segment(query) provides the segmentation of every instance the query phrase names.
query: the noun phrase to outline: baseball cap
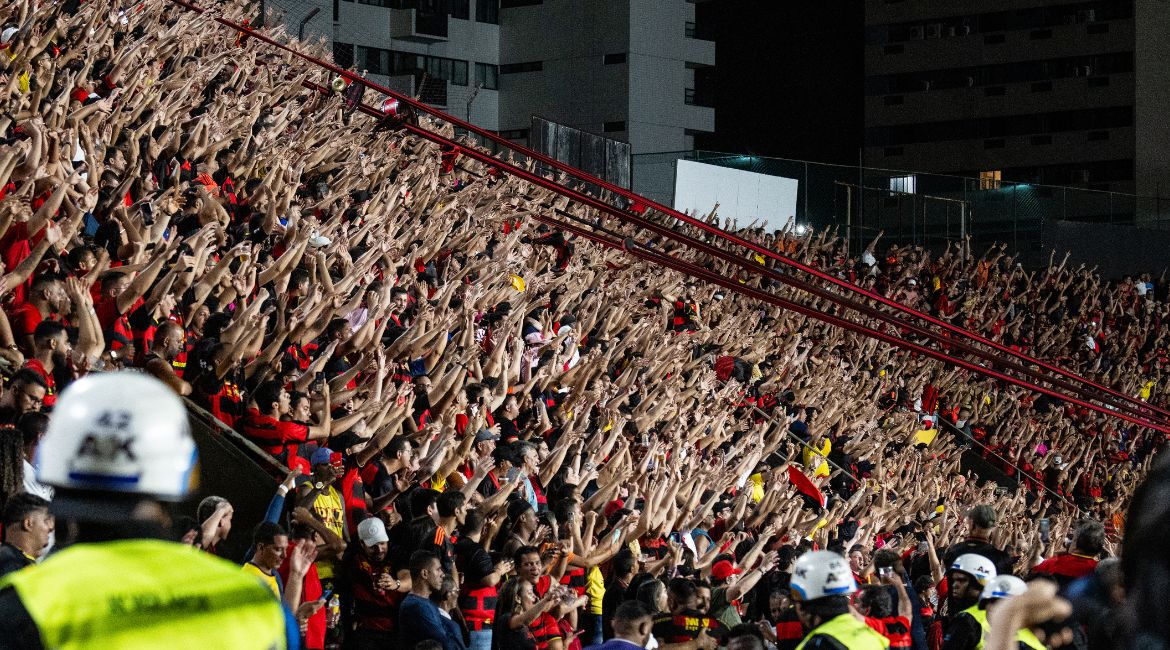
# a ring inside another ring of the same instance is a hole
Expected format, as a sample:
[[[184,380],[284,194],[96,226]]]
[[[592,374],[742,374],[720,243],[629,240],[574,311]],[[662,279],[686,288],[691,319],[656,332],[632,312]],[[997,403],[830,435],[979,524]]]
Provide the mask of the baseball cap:
[[[320,447],[311,454],[310,463],[313,467],[319,464],[329,464],[333,453],[332,450],[326,447]]]
[[[742,573],[742,569],[736,568],[729,560],[722,560],[712,565],[711,575],[718,580],[722,581],[727,579],[729,576]]]
[[[366,546],[372,546],[378,543],[388,542],[388,536],[383,521],[376,517],[369,517],[358,524],[358,535],[361,542]]]
[[[489,440],[494,441],[499,441],[500,436],[492,433],[489,429],[485,428],[480,430],[476,433],[474,442],[478,443]]]

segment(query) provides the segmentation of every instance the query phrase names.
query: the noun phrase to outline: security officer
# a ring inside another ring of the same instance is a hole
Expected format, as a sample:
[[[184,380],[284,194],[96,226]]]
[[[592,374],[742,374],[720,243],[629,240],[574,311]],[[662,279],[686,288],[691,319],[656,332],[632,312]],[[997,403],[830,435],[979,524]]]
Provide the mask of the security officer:
[[[809,631],[796,650],[883,650],[888,647],[889,641],[852,614],[850,606],[850,596],[858,589],[848,562],[841,555],[828,551],[817,551],[804,554],[794,564],[790,588],[803,627]]]
[[[950,616],[944,626],[944,648],[974,648],[981,636],[979,623],[968,614],[972,609],[977,608],[988,583],[997,576],[996,566],[990,558],[974,553],[968,553],[957,556],[947,570],[948,595],[947,606]]]
[[[195,481],[197,455],[183,404],[165,384],[145,374],[127,371],[90,375],[75,382],[61,394],[37,454],[38,480],[57,489],[52,508],[60,524],[70,529],[77,543],[37,564],[0,579],[0,639],[4,648],[79,650],[83,648],[158,649],[176,650],[214,647],[265,650],[297,649],[300,635],[294,619],[265,586],[233,564],[181,544],[165,541],[170,523],[161,501],[182,501]]]
[[[995,605],[1004,600],[1027,592],[1027,585],[1020,578],[1009,575],[1002,575],[990,579],[985,586],[979,603],[961,612],[956,619],[951,632],[946,639],[943,646],[943,650],[982,650],[990,630],[989,615]],[[1046,646],[1029,630],[1025,628],[1016,633],[1019,650],[1044,650]]]

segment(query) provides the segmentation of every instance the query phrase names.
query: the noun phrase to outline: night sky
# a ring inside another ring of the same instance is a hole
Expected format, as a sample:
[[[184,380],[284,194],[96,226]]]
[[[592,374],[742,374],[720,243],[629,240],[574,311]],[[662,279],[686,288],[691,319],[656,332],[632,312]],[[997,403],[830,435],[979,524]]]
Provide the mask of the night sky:
[[[696,147],[702,149],[856,165],[863,134],[864,0],[833,0],[829,2],[795,2],[784,0],[716,0],[696,5],[699,37],[715,40],[717,67],[713,74],[716,133],[696,137]]]

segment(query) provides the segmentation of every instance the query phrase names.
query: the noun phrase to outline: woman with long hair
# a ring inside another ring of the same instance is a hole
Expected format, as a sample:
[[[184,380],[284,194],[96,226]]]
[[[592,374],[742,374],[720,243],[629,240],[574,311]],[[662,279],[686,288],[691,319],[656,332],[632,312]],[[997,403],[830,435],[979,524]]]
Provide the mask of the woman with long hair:
[[[537,599],[533,585],[522,579],[512,578],[499,589],[493,623],[492,642],[492,650],[536,650],[537,644],[529,626],[555,605],[557,590],[551,589],[541,598]]]
[[[0,507],[7,503],[8,499],[15,494],[24,491],[24,442],[22,433],[13,426],[0,427]]]

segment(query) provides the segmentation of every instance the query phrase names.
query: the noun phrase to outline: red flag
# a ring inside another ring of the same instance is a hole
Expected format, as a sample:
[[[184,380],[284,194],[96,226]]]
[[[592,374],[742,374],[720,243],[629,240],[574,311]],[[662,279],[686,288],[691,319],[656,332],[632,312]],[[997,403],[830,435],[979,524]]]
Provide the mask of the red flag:
[[[811,498],[823,508],[826,507],[827,502],[825,496],[807,476],[790,464],[788,470],[789,479],[799,492]]]

